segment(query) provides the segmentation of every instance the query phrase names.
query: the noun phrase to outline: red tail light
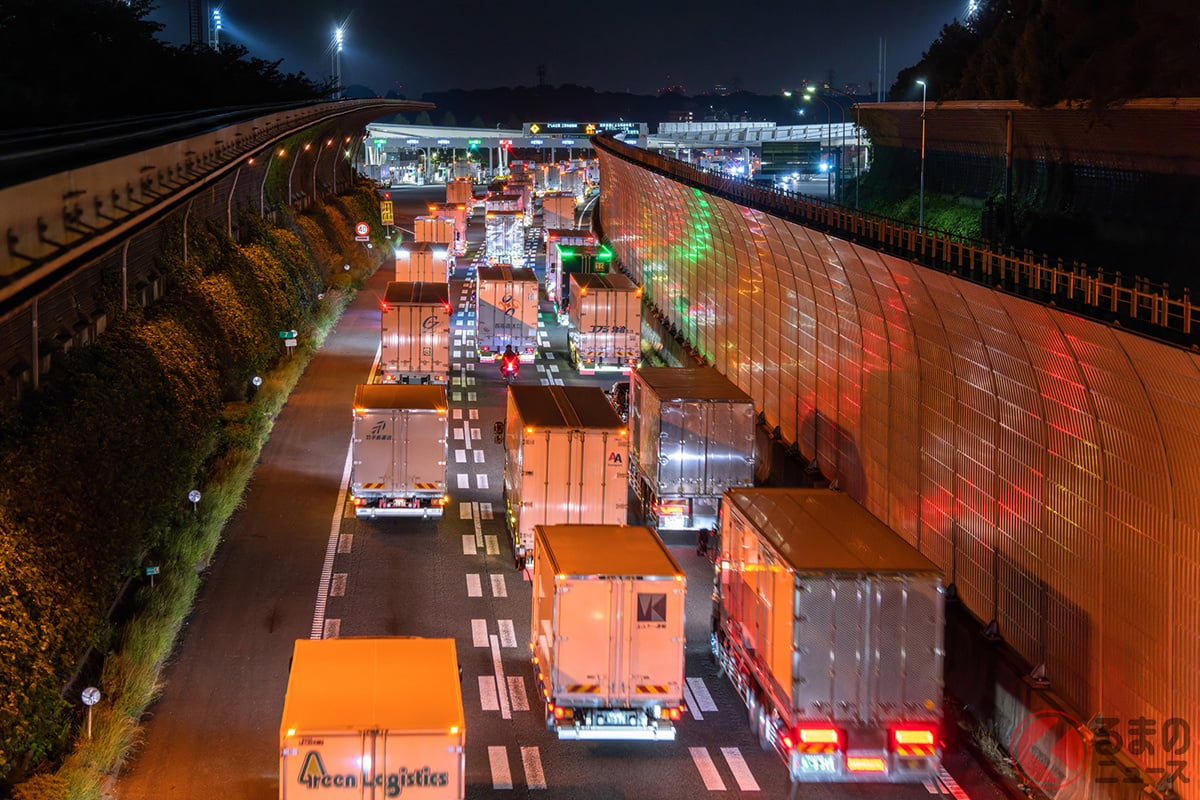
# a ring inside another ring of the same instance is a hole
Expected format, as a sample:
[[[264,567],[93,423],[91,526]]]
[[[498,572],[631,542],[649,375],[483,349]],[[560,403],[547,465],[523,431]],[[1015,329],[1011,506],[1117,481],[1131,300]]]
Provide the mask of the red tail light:
[[[555,719],[562,719],[565,714],[565,710],[561,707],[554,707],[553,712]]]
[[[897,745],[918,745],[931,746],[935,744],[935,731],[931,728],[921,728],[913,727],[909,728],[893,729],[892,734],[893,742]]]

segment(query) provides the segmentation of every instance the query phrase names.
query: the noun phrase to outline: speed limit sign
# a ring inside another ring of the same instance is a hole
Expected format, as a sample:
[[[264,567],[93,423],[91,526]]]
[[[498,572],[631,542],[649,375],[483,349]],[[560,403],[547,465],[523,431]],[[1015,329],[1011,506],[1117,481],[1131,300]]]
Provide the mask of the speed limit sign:
[[[355,232],[357,240],[366,240],[369,235],[369,225],[364,222],[358,222],[355,227]]]

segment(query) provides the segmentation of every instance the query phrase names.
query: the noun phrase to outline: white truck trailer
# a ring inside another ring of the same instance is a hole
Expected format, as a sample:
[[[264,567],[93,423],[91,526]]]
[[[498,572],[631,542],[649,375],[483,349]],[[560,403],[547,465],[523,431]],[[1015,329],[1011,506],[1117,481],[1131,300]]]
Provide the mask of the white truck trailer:
[[[466,204],[434,203],[428,206],[429,216],[449,218],[453,219],[455,224],[455,232],[453,254],[457,256],[465,255],[467,243],[467,230],[470,206]]]
[[[612,272],[607,274],[571,274],[568,315],[570,325],[568,339],[572,364],[583,374],[614,370],[627,374],[641,359],[642,290],[621,273]]]
[[[561,173],[560,178],[560,191],[568,193],[576,197],[579,202],[583,201],[585,193],[585,172],[581,169],[570,169]]]
[[[686,587],[686,575],[653,530],[639,526],[587,525],[537,525],[535,532],[530,648],[545,707],[546,725],[560,739],[673,741],[683,702]]]
[[[627,487],[619,482],[627,479],[628,432],[600,388],[514,384],[508,387],[505,434],[504,491],[507,508],[507,520],[517,558],[529,562],[534,548],[534,525],[583,524],[624,525],[627,520]]]
[[[502,354],[509,344],[523,362],[533,362],[538,350],[538,281],[533,269],[503,264],[480,266],[476,272],[476,345],[480,361],[492,361]]]
[[[432,385],[360,384],[355,391],[352,446],[351,498],[358,518],[393,517],[418,517],[426,519],[441,517],[446,500],[447,406],[445,387]]]
[[[517,211],[524,212],[523,196],[518,193],[509,192],[506,187],[505,193],[491,194],[485,199],[485,210],[488,212],[501,211]]]
[[[755,409],[752,399],[712,367],[682,368],[642,367],[631,374],[629,408],[631,439],[630,479],[643,520],[660,530],[684,530],[716,527],[722,494],[728,489],[753,487],[756,437]]]
[[[408,796],[432,800],[463,800],[465,793],[465,724],[455,640],[406,637],[346,638],[295,641],[280,727],[279,798],[285,800],[319,797],[337,800],[379,800]]]
[[[717,556],[712,646],[715,655],[747,705],[751,730],[764,748],[774,748],[784,757],[792,782],[927,783],[936,781],[942,750],[938,727],[943,713],[944,595],[942,573],[929,559],[846,495],[830,489],[734,489],[725,494]]]
[[[447,182],[446,187],[446,203],[457,205],[461,204],[465,205],[469,208],[473,206],[473,187],[470,179],[460,178]]]
[[[380,375],[383,383],[447,383],[450,363],[450,323],[453,311],[449,298],[449,288],[447,283],[391,282],[386,287],[384,301],[381,305],[381,338]]]
[[[575,228],[576,216],[576,199],[573,194],[559,191],[553,191],[544,193],[542,198],[543,226],[548,229],[560,228],[565,229]]]
[[[515,210],[510,211],[488,211],[485,216],[485,237],[486,259],[489,264],[505,263],[519,267],[524,266],[526,258],[525,249],[525,228],[523,211]]]
[[[454,220],[448,217],[418,216],[414,219],[414,241],[419,242],[428,242],[442,245],[452,250],[454,246],[455,226]]]
[[[401,282],[448,282],[453,270],[454,259],[448,246],[444,244],[425,241],[418,242],[402,242],[395,250],[395,280]]]

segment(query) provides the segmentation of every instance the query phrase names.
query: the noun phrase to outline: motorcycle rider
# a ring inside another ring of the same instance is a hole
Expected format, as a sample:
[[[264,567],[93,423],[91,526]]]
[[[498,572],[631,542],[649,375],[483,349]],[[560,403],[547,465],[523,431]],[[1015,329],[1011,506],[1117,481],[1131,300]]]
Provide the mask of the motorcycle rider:
[[[502,373],[507,376],[516,376],[519,368],[519,357],[513,350],[510,343],[506,348],[502,356]]]

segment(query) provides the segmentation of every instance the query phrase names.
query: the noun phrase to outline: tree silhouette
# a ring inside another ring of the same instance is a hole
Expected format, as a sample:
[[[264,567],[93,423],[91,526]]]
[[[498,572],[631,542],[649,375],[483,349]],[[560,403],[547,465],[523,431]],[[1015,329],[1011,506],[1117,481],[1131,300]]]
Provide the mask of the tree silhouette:
[[[447,110],[442,117],[441,125],[444,127],[457,127],[457,120],[454,114]]]
[[[423,109],[417,115],[413,124],[427,126],[432,125],[431,119],[429,113]]]

